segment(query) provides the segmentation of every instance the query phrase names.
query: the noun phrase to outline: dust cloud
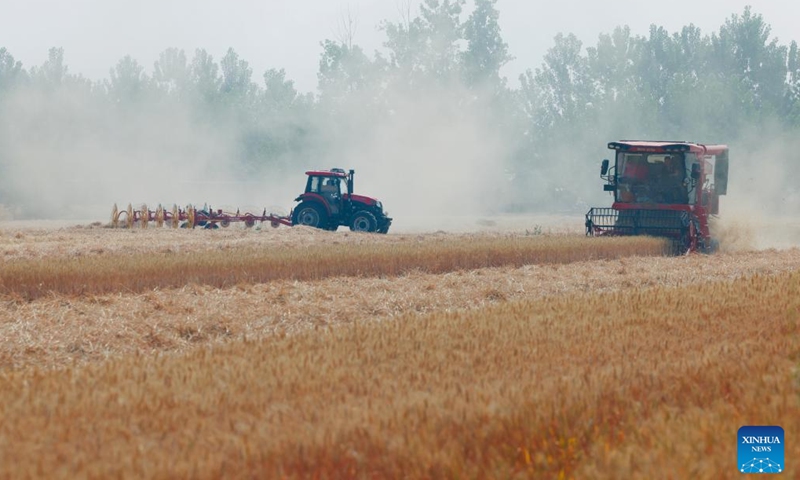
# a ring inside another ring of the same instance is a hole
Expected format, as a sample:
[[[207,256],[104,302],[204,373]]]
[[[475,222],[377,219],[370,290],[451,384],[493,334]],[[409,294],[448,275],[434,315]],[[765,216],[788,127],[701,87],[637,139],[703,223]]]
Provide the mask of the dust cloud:
[[[168,206],[199,202],[244,202],[255,200],[254,185],[237,177],[228,166],[232,156],[235,131],[203,126],[191,120],[191,113],[177,103],[168,105],[144,104],[125,109],[113,109],[93,97],[76,98],[74,89],[62,88],[48,92],[32,88],[21,88],[5,99],[0,136],[6,139],[4,150],[13,161],[6,163],[3,180],[5,189],[16,201],[16,207],[7,207],[18,218],[107,220],[115,202],[123,209],[130,201],[137,209],[142,203],[154,207],[159,203]]]
[[[796,167],[800,162],[800,139],[776,125],[769,125],[762,128],[754,128],[730,143],[730,169],[727,195],[720,198],[720,217],[713,226],[713,233],[719,238],[721,250],[743,250],[800,247],[800,174]]]

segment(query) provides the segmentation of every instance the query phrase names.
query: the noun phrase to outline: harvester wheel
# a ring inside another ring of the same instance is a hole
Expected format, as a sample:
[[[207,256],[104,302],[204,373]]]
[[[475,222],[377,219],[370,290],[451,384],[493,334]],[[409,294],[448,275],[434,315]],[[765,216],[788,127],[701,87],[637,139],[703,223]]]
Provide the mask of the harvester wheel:
[[[377,221],[375,216],[370,212],[362,209],[354,214],[349,223],[350,228],[352,231],[369,232],[375,232],[377,229]]]
[[[327,216],[323,210],[322,207],[314,203],[304,202],[294,209],[292,221],[293,225],[303,225],[318,228],[326,228],[327,220]]]
[[[255,218],[251,215],[245,215],[244,219],[244,223],[246,228],[250,228],[254,227],[255,223]]]

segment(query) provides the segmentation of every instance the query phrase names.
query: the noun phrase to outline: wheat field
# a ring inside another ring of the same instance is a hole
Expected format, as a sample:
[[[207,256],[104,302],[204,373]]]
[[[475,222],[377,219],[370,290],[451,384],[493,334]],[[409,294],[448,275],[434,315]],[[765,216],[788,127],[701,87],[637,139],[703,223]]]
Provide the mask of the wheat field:
[[[734,251],[711,256],[663,257],[646,244],[615,244],[603,257],[601,240],[552,235],[440,234],[374,236],[287,229],[266,234],[156,231],[134,233],[87,228],[0,233],[4,291],[0,298],[0,478],[736,478],[736,430],[747,423],[783,425],[788,440],[800,435],[800,294],[800,250]],[[299,258],[331,265],[300,278],[285,274],[263,279],[245,275],[223,282],[193,280],[182,273],[219,251],[254,260]],[[156,262],[172,284],[117,284],[104,290],[66,288],[71,278],[105,271],[99,265],[136,266],[163,255],[180,259],[174,263]],[[20,264],[53,282],[33,292],[22,288]],[[355,273],[343,269],[354,250],[375,256]],[[797,442],[786,444],[787,478],[800,476],[791,459],[800,456]],[[561,256],[530,256],[531,245],[555,245]],[[47,277],[49,262],[70,275]],[[278,248],[266,256],[259,246]]]

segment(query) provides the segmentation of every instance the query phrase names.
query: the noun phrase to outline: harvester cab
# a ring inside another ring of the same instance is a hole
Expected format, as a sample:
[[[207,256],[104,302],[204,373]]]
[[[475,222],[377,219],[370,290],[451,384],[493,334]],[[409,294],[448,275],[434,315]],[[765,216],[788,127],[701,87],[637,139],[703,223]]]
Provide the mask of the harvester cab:
[[[648,235],[670,238],[672,252],[677,254],[697,251],[710,253],[718,249],[718,241],[711,236],[709,219],[719,214],[719,197],[727,193],[728,167],[728,147],[724,145],[707,145],[682,141],[651,141],[627,140],[608,143],[608,148],[615,152],[614,161],[603,160],[599,174],[606,182],[604,189],[615,197],[611,208],[591,208],[586,216],[586,234],[594,236],[605,235]]]
[[[340,226],[347,226],[354,231],[387,233],[392,220],[383,208],[382,202],[372,197],[354,194],[354,170],[346,171],[338,167],[327,171],[323,170],[307,171],[306,191],[294,200],[300,202],[292,211],[291,218],[293,225],[303,225],[335,231]]]

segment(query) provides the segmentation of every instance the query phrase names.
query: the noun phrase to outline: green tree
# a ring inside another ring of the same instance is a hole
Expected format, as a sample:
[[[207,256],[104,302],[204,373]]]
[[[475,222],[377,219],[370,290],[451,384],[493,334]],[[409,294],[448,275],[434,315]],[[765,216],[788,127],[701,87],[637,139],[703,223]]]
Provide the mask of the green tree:
[[[594,79],[590,77],[587,58],[581,54],[582,44],[574,34],[565,35],[559,34],[555,38],[555,45],[546,53],[543,65],[533,75],[529,70],[525,75],[527,84],[536,82],[537,88],[533,91],[540,96],[538,113],[541,119],[540,125],[556,127],[568,124],[583,124],[587,112],[595,98]]]
[[[467,42],[466,51],[462,53],[462,61],[467,85],[490,85],[500,89],[504,84],[500,75],[500,69],[514,58],[508,54],[508,44],[503,40],[499,23],[499,13],[495,6],[497,0],[476,0],[475,8],[464,25],[464,36]]]
[[[335,102],[344,100],[351,94],[364,91],[371,85],[372,62],[358,45],[350,46],[334,41],[326,40],[320,44],[323,49],[319,63],[318,80],[318,89],[322,101],[330,100]]]
[[[143,100],[148,92],[150,78],[144,72],[144,67],[129,55],[125,55],[109,73],[109,78],[106,82],[106,87],[110,101],[115,104],[120,105],[132,105]]]
[[[240,59],[237,53],[230,47],[225,56],[221,59],[220,64],[222,75],[222,80],[220,90],[224,95],[236,97],[242,99],[253,93],[253,84],[251,80],[252,74],[252,69],[247,61]]]
[[[190,88],[191,82],[191,69],[184,51],[174,48],[170,48],[160,53],[158,60],[154,63],[153,80],[157,88],[170,95],[180,97],[185,95]]]
[[[263,94],[263,99],[268,109],[277,112],[285,112],[291,109],[300,96],[294,85],[293,81],[287,80],[285,70],[270,69],[265,72],[263,76],[265,88]]]
[[[460,17],[466,0],[426,0],[419,6],[419,15],[412,18],[409,11],[407,16],[401,22],[395,23],[384,22],[382,28],[386,34],[387,39],[384,45],[390,52],[388,61],[392,69],[392,91],[412,91],[417,88],[428,88],[435,85],[448,86],[462,79],[461,54],[458,43],[462,41],[464,28]]]
[[[210,54],[204,49],[196,49],[190,68],[190,72],[191,82],[200,101],[202,101],[204,107],[214,107],[218,102],[220,90],[222,83],[219,73],[219,67]]]
[[[800,51],[798,48],[797,42],[793,41],[790,45],[787,57],[787,83],[785,105],[783,112],[783,116],[788,124],[796,128],[800,126]]]
[[[765,121],[780,110],[785,97],[787,73],[787,48],[778,44],[778,39],[770,39],[771,27],[766,23],[761,15],[753,14],[749,5],[741,15],[732,15],[720,29],[719,33],[711,36],[712,52],[709,64],[712,70],[717,76],[722,77],[731,94],[731,103],[726,118],[747,119],[748,123]]]
[[[68,67],[64,63],[64,52],[63,48],[50,48],[48,54],[48,59],[39,67],[33,67],[31,70],[31,76],[36,83],[48,89],[54,89],[59,87],[67,78]]]
[[[5,47],[1,47],[0,50],[0,96],[5,91],[9,91],[10,90],[26,79],[27,75],[25,71],[22,67],[22,62],[15,60]]]

